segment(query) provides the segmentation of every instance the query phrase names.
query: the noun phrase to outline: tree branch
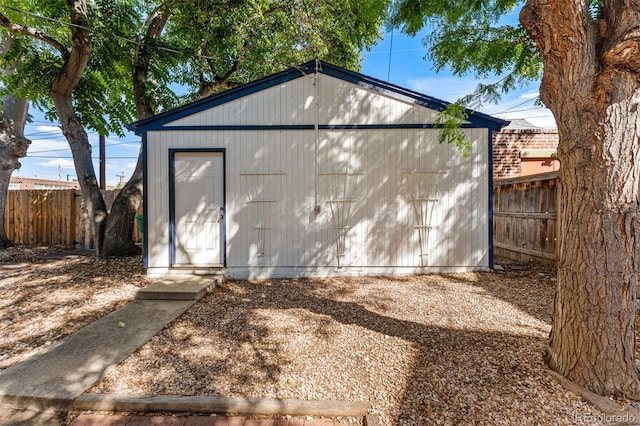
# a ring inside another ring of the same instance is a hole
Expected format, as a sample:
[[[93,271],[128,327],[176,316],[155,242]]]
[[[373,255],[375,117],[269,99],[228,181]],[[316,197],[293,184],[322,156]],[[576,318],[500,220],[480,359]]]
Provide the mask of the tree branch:
[[[139,120],[153,116],[155,112],[154,108],[151,102],[148,84],[150,66],[152,53],[147,45],[150,41],[154,41],[159,38],[171,14],[168,3],[163,3],[163,5],[155,10],[149,17],[145,23],[147,28],[141,43],[136,46],[133,60],[134,64],[133,69],[133,90],[137,119]]]
[[[613,0],[605,2],[602,11],[602,16],[600,20],[600,32],[602,51],[602,61],[605,68],[610,67],[638,73],[640,69],[640,24],[640,1],[633,1],[633,6],[629,7],[624,0]]]
[[[199,90],[195,98],[195,100],[201,99],[211,95],[217,88],[223,87],[237,70],[239,67],[241,60],[240,58],[234,60],[233,64],[227,72],[222,76],[218,76],[214,77],[213,81],[206,81],[202,76],[201,78]],[[213,64],[209,63],[209,65],[213,72]]]
[[[18,24],[12,23],[5,15],[0,12],[0,26],[1,26],[7,29],[12,33],[18,35],[26,35],[42,41],[53,47],[60,52],[63,57],[66,57],[69,53],[66,47],[54,38],[48,35],[42,31],[32,27],[23,26]]]
[[[598,29],[590,15],[589,2],[581,0],[527,0],[520,13],[520,22],[535,43],[544,64],[544,74],[540,90],[541,98],[545,105],[562,106],[561,95],[557,89],[563,87],[569,90],[563,95],[577,98],[588,99],[591,94],[592,87],[591,83],[599,70],[599,61],[597,57]],[[558,120],[558,110],[553,112]]]
[[[88,63],[91,50],[91,38],[88,30],[85,25],[87,21],[88,11],[84,0],[68,0],[67,2],[70,8],[71,32],[71,49],[64,61],[62,68],[53,81],[51,87],[51,93],[60,95],[71,98],[71,93],[78,83]]]
[[[603,53],[602,59],[604,67],[610,67],[637,73],[640,72],[640,33],[630,34],[630,37],[613,46]]]

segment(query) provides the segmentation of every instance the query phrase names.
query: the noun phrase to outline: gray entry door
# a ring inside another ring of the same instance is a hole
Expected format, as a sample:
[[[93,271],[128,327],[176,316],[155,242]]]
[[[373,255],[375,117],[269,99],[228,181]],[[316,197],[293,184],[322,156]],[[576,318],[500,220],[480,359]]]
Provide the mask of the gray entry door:
[[[175,266],[223,266],[224,241],[223,236],[224,192],[224,164],[222,152],[176,152],[174,159],[174,179],[175,201],[174,207],[175,261]]]

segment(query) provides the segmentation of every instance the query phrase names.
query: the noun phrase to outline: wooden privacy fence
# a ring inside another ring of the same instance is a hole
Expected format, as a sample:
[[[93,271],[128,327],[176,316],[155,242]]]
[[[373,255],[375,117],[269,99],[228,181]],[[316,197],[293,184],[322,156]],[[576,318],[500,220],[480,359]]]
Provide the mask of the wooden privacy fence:
[[[93,248],[93,241],[90,224],[82,199],[80,191],[73,189],[68,190],[11,190],[8,194],[5,215],[5,229],[10,240],[17,244],[34,244],[75,246],[87,249]],[[118,190],[105,192],[105,201],[109,209],[118,192]],[[133,232],[134,241],[140,243],[142,238],[136,223]],[[141,207],[137,214],[141,214]]]
[[[522,262],[527,262],[534,260],[542,263],[555,264],[558,229],[557,212],[557,199],[558,173],[548,173],[539,175],[496,180],[493,185],[494,225],[493,239],[495,256]]]

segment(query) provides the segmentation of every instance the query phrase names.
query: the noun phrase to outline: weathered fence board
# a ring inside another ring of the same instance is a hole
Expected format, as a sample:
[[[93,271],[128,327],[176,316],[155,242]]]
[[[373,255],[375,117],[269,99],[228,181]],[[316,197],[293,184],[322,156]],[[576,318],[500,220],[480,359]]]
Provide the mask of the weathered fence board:
[[[556,256],[557,230],[557,194],[558,176],[556,172],[540,175],[496,180],[493,187],[494,203],[494,256],[522,262],[534,260],[544,263],[555,263]]]
[[[88,249],[93,248],[93,241],[90,223],[83,205],[80,192],[74,189],[68,190],[9,190],[6,206],[5,217],[5,227],[8,237],[16,244],[64,245],[82,247]],[[118,191],[107,191],[104,198],[109,208]],[[142,239],[137,224],[134,224],[133,239],[139,243]],[[141,206],[137,214],[142,212]]]

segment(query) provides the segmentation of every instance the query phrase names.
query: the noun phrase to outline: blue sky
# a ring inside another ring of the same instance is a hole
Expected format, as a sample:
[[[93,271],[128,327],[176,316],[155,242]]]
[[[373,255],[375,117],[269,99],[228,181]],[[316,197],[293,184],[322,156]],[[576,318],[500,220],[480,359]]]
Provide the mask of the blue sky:
[[[381,41],[368,52],[364,52],[361,73],[441,99],[452,102],[465,95],[471,93],[479,82],[471,76],[463,77],[456,77],[446,70],[436,73],[431,64],[425,60],[426,50],[422,44],[422,39],[427,35],[423,31],[415,37],[409,37],[396,31],[393,35],[393,43],[391,33],[386,33]],[[45,179],[62,180],[72,179],[76,177],[68,145],[57,124],[46,121],[41,113],[32,109],[31,113],[35,121],[25,129],[25,135],[32,140],[27,157],[21,160],[22,168],[14,172],[13,176],[36,177]],[[538,82],[518,89],[504,96],[498,105],[488,104],[481,108],[482,112],[507,119],[524,118],[540,127],[555,127],[551,113],[544,108],[534,106],[534,102],[538,95]],[[106,143],[107,147],[106,176],[108,185],[115,185],[120,179],[119,175],[125,174],[124,180],[128,180],[134,168],[139,148],[139,137],[129,132],[124,138],[108,137]],[[90,140],[94,148],[94,167],[98,175],[98,135],[90,132]],[[504,18],[508,20],[517,20],[517,11]],[[499,80],[497,76],[493,79],[484,80],[485,83]]]

